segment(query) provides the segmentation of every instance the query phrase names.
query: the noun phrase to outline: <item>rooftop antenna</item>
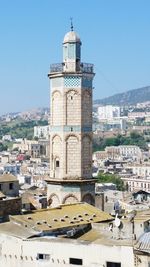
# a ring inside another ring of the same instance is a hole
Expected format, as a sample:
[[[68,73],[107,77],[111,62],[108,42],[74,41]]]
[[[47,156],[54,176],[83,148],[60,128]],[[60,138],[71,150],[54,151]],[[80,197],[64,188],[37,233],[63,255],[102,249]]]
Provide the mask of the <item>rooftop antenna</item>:
[[[74,18],[70,17],[71,25],[71,31],[73,31],[73,19]]]

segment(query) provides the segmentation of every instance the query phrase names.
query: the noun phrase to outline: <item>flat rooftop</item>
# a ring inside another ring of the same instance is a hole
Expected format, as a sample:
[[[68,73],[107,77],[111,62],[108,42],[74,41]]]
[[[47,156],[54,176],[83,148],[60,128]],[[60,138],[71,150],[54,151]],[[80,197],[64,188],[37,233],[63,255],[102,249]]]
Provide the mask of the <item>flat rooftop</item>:
[[[87,245],[91,243],[102,245],[111,246],[133,246],[136,241],[133,240],[131,236],[128,235],[126,226],[126,222],[130,222],[128,218],[121,219],[124,226],[122,236],[120,236],[119,231],[116,226],[113,232],[110,229],[110,225],[114,219],[113,217],[106,213],[86,203],[76,203],[74,204],[69,204],[61,205],[55,208],[48,209],[35,211],[22,215],[10,216],[10,222],[0,224],[0,233],[9,236],[13,236],[25,240],[29,239],[34,241],[45,242],[61,242],[63,243],[68,242],[83,243]],[[138,223],[144,221],[150,220],[150,210],[147,211],[139,212],[138,211],[134,219]],[[72,232],[75,231],[75,234]]]
[[[31,236],[33,232],[40,233],[48,233],[67,228],[79,227],[85,225],[90,225],[93,223],[100,222],[109,221],[113,220],[113,217],[106,213],[86,203],[77,203],[75,204],[61,205],[55,208],[33,211],[24,215],[20,215],[10,216],[10,221],[5,225],[0,223],[0,232],[4,232],[9,230],[9,234],[13,236],[16,226],[13,231],[9,224],[13,225],[17,225],[25,230],[22,231],[31,232]],[[17,229],[16,232],[17,234]]]

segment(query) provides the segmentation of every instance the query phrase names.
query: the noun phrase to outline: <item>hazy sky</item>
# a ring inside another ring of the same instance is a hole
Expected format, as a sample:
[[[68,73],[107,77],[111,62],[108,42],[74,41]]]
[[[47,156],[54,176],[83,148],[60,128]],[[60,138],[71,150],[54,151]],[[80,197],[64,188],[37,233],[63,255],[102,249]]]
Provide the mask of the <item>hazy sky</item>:
[[[70,17],[73,17],[74,29],[79,35],[82,41],[82,62],[94,63],[96,75],[94,81],[94,99],[101,98],[120,92],[144,86],[150,85],[150,0],[59,0],[55,1],[51,0],[0,0],[0,104],[0,114],[12,111],[20,111],[36,107],[49,106],[49,82],[47,76],[50,64],[62,62],[62,41],[64,36],[70,29]]]

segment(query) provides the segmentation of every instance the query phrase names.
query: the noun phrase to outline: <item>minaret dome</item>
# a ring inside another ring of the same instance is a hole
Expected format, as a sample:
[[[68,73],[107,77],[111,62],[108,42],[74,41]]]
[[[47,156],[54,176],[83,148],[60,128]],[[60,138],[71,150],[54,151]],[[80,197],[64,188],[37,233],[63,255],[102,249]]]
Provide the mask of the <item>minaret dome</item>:
[[[80,38],[76,32],[75,31],[71,31],[67,33],[66,33],[64,37],[63,44],[68,43],[80,43],[81,45],[81,41]]]

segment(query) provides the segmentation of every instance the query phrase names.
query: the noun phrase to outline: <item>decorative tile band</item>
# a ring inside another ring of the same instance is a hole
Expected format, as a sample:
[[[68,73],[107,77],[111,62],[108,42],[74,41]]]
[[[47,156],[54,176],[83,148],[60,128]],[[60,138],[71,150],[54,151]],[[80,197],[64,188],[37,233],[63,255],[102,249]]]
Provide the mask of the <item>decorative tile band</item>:
[[[81,86],[81,78],[76,76],[68,76],[64,77],[64,86],[67,87],[77,87]]]
[[[80,127],[82,126],[72,125],[68,125],[70,126],[50,126],[50,132],[92,132],[92,126],[84,126]]]

